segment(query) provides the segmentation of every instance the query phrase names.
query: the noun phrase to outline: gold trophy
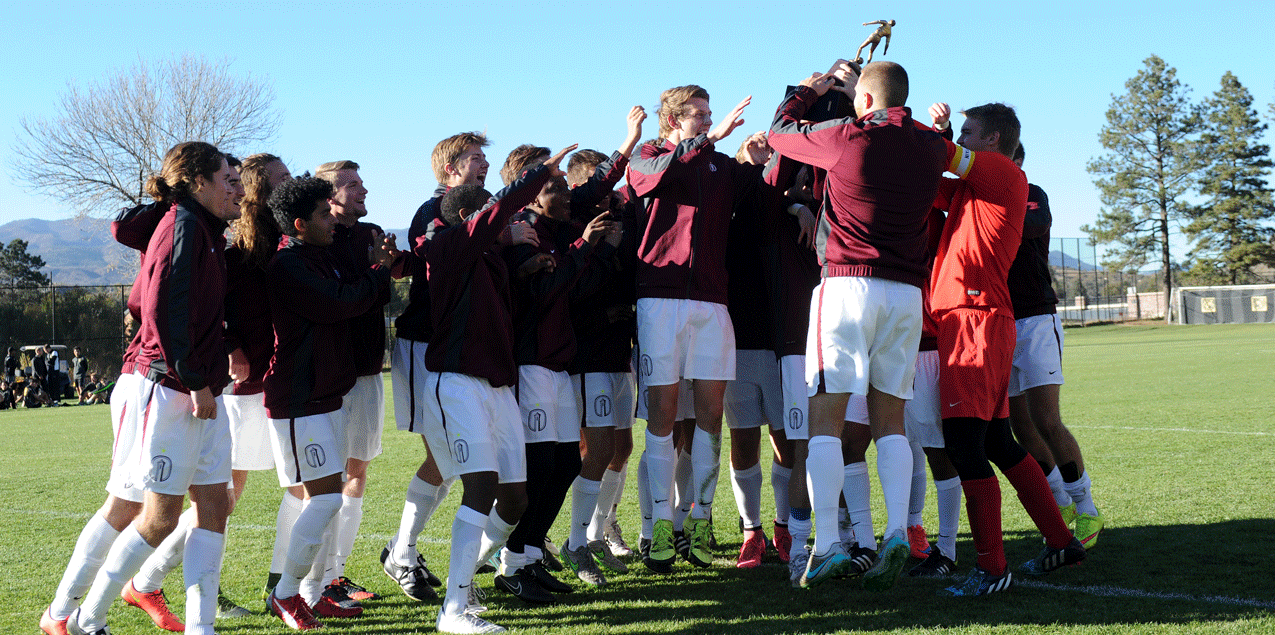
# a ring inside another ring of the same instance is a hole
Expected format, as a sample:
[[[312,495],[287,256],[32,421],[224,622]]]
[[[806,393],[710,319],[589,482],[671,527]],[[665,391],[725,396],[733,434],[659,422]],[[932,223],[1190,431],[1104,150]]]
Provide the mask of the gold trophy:
[[[863,26],[876,25],[880,25],[860,46],[856,52],[856,56],[853,62],[861,65],[872,61],[873,54],[877,46],[884,39],[883,55],[887,54],[892,31],[892,27],[896,24],[895,20],[879,20],[871,22],[863,23]],[[867,62],[865,62],[861,54],[864,47],[870,47],[868,55]]]

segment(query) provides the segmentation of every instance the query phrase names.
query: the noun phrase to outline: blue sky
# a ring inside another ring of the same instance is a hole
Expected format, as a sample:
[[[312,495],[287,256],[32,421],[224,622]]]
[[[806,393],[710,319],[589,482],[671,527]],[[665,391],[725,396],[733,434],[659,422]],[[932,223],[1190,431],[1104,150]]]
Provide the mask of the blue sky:
[[[272,80],[285,121],[274,144],[241,152],[270,151],[283,157],[295,174],[335,158],[362,163],[371,220],[391,229],[406,227],[414,210],[435,188],[428,156],[437,140],[462,130],[486,130],[491,138],[489,189],[499,189],[497,170],[510,149],[523,142],[559,147],[575,143],[609,152],[622,141],[626,111],[636,103],[653,112],[661,89],[696,82],[711,92],[714,112],[722,115],[744,96],[754,95],[743,125],[720,149],[731,154],[747,132],[767,128],[785,86],[852,53],[871,30],[859,23],[882,18],[898,21],[887,59],[904,64],[911,76],[910,105],[921,114],[932,101],[949,101],[955,110],[995,100],[1016,106],[1023,124],[1028,178],[1048,191],[1055,218],[1054,236],[1081,236],[1080,225],[1094,221],[1101,203],[1084,164],[1102,151],[1096,140],[1110,102],[1151,53],[1165,58],[1198,100],[1212,93],[1228,69],[1249,89],[1264,116],[1275,97],[1275,60],[1268,50],[1275,37],[1275,2],[973,2],[965,4],[836,2],[567,3],[552,0],[532,3],[238,3],[33,3],[6,9],[6,32],[0,53],[0,224],[23,218],[66,219],[73,211],[16,183],[10,164],[20,116],[49,116],[68,83],[90,83],[124,66],[186,52],[233,59],[233,70]],[[655,134],[652,118],[643,137]]]

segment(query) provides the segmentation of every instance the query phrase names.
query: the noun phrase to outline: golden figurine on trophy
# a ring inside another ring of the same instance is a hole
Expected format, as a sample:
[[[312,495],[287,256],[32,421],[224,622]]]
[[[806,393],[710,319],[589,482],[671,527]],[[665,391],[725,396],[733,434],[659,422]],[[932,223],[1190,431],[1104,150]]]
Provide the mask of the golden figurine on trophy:
[[[880,25],[860,46],[856,52],[854,63],[859,64],[865,63],[861,54],[864,47],[870,47],[867,62],[871,62],[873,55],[877,46],[884,39],[883,55],[887,54],[892,31],[891,27],[895,26],[895,20],[879,20],[871,22],[863,23],[863,26],[876,25]]]

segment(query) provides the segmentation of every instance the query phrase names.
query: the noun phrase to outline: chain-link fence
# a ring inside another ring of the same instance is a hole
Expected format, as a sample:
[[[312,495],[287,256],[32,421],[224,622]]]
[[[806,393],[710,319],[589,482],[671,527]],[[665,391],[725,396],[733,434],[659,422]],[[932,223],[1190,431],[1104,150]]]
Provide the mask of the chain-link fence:
[[[1107,270],[1098,263],[1100,255],[1096,245],[1087,238],[1056,237],[1051,239],[1049,261],[1053,285],[1059,301],[1058,314],[1064,323],[1083,324],[1144,319],[1160,319],[1164,318],[1163,271],[1128,272]]]

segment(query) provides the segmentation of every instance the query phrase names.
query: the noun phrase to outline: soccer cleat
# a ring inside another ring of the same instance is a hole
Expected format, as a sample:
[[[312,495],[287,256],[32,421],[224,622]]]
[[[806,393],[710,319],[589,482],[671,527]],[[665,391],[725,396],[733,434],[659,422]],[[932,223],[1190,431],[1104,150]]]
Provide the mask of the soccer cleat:
[[[672,521],[662,519],[655,522],[650,546],[645,550],[643,562],[648,569],[658,573],[671,573],[674,561],[677,555]]]
[[[500,568],[499,555],[499,551],[496,551],[487,561],[483,563],[476,569],[476,574],[496,573]]]
[[[1007,590],[1012,586],[1012,573],[1007,570],[999,576],[993,575],[979,566],[975,566],[965,580],[960,584],[938,590],[939,595],[949,597],[970,597],[981,596]]]
[[[487,611],[487,607],[481,603],[485,600],[486,594],[477,584],[471,583],[467,595],[467,604],[464,612],[477,614]]]
[[[322,628],[322,624],[316,618],[307,602],[299,594],[283,599],[278,599],[272,591],[267,600],[270,607],[270,612],[279,617],[288,626],[296,630],[310,630]]]
[[[319,600],[312,609],[314,613],[320,616],[330,618],[347,618],[359,616],[363,613],[363,607],[356,604],[352,606],[326,594],[326,590]],[[348,602],[353,602],[353,600],[345,600]]]
[[[840,542],[836,542],[823,554],[810,554],[806,569],[800,580],[800,587],[805,588],[810,588],[842,573],[851,566],[850,558]]]
[[[239,606],[232,600],[225,595],[223,591],[219,588],[218,593],[216,619],[235,619],[249,616],[253,613],[246,608]]]
[[[718,544],[715,533],[712,517],[710,516],[708,520],[708,538],[707,545],[710,550],[715,550],[718,548]],[[742,518],[741,523],[742,525]]]
[[[907,527],[907,537],[910,549],[910,553],[911,557],[924,560],[930,554],[931,547],[924,528],[921,524]]]
[[[773,541],[773,545],[778,553],[780,561],[786,564],[789,562],[793,539],[786,525],[776,522],[774,526]]]
[[[894,586],[907,563],[910,550],[908,543],[902,532],[897,531],[888,538],[880,551],[877,562],[863,574],[863,584],[865,589],[872,591],[886,591]]]
[[[925,577],[936,578],[947,577],[955,570],[956,562],[943,555],[937,548],[933,548],[925,560],[911,569],[908,573],[909,577]]]
[[[350,598],[356,601],[361,601],[377,599],[380,597],[377,593],[370,591],[364,587],[353,582],[345,576],[341,576],[332,580],[331,584],[342,587]]]
[[[423,567],[423,558],[418,559],[417,565],[410,567],[397,564],[393,559],[387,546],[381,554],[381,561],[385,574],[397,583],[405,594],[411,599],[421,602],[431,601],[438,598],[437,594],[429,580],[429,571]]]
[[[1071,526],[1078,516],[1075,503],[1074,502],[1064,506],[1059,506],[1060,514],[1065,525]]]
[[[60,620],[56,620],[51,616],[50,609],[46,607],[46,611],[42,613],[39,623],[41,631],[47,635],[68,635],[68,625],[69,617]]]
[[[649,556],[651,545],[651,539],[643,537],[639,537],[639,547],[638,554],[640,558],[644,559]]]
[[[767,540],[763,532],[759,529],[744,531],[744,540],[736,563],[737,568],[754,568],[760,565],[766,549]]]
[[[559,580],[547,570],[542,561],[537,560],[523,568],[535,578],[542,588],[552,593],[557,593],[561,594],[570,593],[574,591],[573,587]]]
[[[145,611],[157,628],[168,631],[177,632],[184,632],[185,627],[181,620],[174,615],[169,608],[162,588],[148,593],[137,592],[131,579],[121,591],[121,598],[128,604],[140,608]]]
[[[690,555],[690,541],[685,530],[679,530],[674,532],[673,537],[675,550],[678,555],[689,562]]]
[[[351,611],[357,608],[361,614],[362,609],[361,604],[357,601],[349,597],[344,587],[334,584],[330,584],[325,587],[321,594],[319,603],[315,605],[316,613],[325,617],[347,617],[344,615],[338,615],[330,614],[323,612],[330,610],[326,608],[320,609],[318,606],[324,604],[323,599],[330,600],[329,604],[335,605],[344,611]]]
[[[791,556],[787,564],[789,571],[789,575],[790,583],[793,588],[800,588],[802,577],[806,572],[810,555],[809,547],[804,547]]]
[[[603,568],[614,573],[623,574],[628,572],[627,564],[622,561],[612,552],[607,544],[604,540],[597,540],[588,542],[588,548],[595,562]]]
[[[544,605],[555,604],[558,600],[538,582],[533,574],[524,567],[508,575],[495,575],[494,580],[494,586],[498,590],[512,594],[527,603]]]
[[[1074,534],[1077,539],[1084,546],[1086,550],[1093,548],[1096,544],[1099,534],[1105,526],[1105,520],[1098,509],[1098,515],[1091,515],[1082,513],[1077,516],[1075,520],[1075,529]]]
[[[551,571],[558,572],[564,571],[565,567],[559,559],[560,549],[546,536],[543,545],[541,561],[546,568]]]
[[[91,632],[86,631],[79,626],[78,621],[79,609],[77,608],[71,615],[66,622],[67,632],[70,635],[110,635],[109,628],[106,626]]]
[[[617,518],[609,518],[603,526],[604,539],[610,551],[614,556],[623,558],[633,555],[633,551],[624,540]]]
[[[577,574],[579,579],[588,584],[596,587],[605,586],[607,582],[589,550],[588,545],[582,545],[574,548],[570,546],[569,541],[565,541],[560,552],[565,566]]]
[[[543,542],[543,550],[558,558],[561,554],[561,549],[552,541],[550,537],[546,536]]]
[[[1020,567],[1020,571],[1027,574],[1037,576],[1043,575],[1062,567],[1076,564],[1084,560],[1087,555],[1084,546],[1074,536],[1070,543],[1061,549],[1057,549],[1046,546],[1037,557],[1024,563]]]
[[[271,608],[269,602],[269,598],[280,579],[282,574],[274,572],[269,572],[261,597],[264,607],[264,611],[267,615],[271,614]]]
[[[712,547],[712,525],[709,519],[689,519],[687,523],[690,531],[688,552],[686,558],[692,565],[703,568],[711,566],[713,560]]]
[[[877,555],[875,551],[861,546],[855,542],[847,552],[851,561],[851,565],[844,573],[845,577],[853,578],[862,575],[870,569],[877,561]]]
[[[483,619],[476,614],[465,610],[458,615],[448,615],[445,610],[440,610],[436,623],[436,630],[440,633],[459,635],[479,635],[505,632],[506,629]]]

